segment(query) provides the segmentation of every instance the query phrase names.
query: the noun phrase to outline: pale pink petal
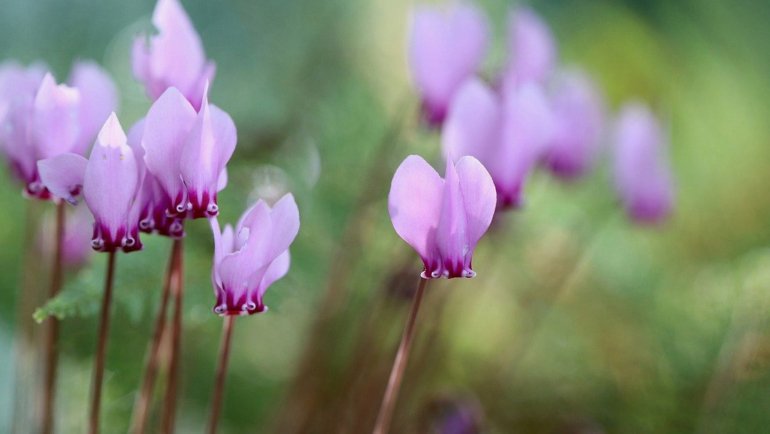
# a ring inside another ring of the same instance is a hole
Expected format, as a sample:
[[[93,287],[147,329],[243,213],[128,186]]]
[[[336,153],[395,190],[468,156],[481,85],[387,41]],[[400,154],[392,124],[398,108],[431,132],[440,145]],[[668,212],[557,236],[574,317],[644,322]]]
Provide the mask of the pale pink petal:
[[[509,13],[508,24],[508,42],[509,60],[504,75],[504,87],[514,86],[529,81],[543,82],[548,79],[557,61],[556,43],[549,27],[534,11],[526,8],[519,8]]]
[[[423,159],[416,155],[411,155],[404,160],[395,172],[392,182],[388,200],[389,213],[394,227],[399,236],[417,251],[427,266],[435,248],[435,232],[440,216],[444,182],[436,171]]]
[[[57,85],[52,76],[48,74],[43,80],[35,97],[33,121],[33,131],[38,159],[49,158],[67,152],[73,152],[80,132],[78,110],[80,102],[80,95],[77,89],[64,85]]]
[[[447,277],[473,277],[465,274],[464,264],[466,255],[471,249],[468,239],[468,228],[465,212],[465,206],[454,162],[447,161],[446,170],[441,208],[441,212],[436,230],[436,244],[441,261],[440,267],[432,270],[426,270],[433,278],[443,275]]]
[[[288,273],[290,266],[290,254],[288,250],[277,257],[268,267],[264,273],[262,280],[258,286],[256,296],[259,300],[263,297],[267,289],[276,281],[284,277]]]
[[[79,197],[82,191],[85,173],[88,160],[79,154],[71,153],[65,153],[46,159],[38,161],[37,165],[41,180],[44,186],[55,196],[64,200],[73,205],[77,205]]]
[[[463,157],[456,164],[456,169],[467,225],[466,233],[470,252],[472,252],[478,242],[490,226],[496,207],[496,190],[491,177],[483,165],[476,159],[472,157]]]

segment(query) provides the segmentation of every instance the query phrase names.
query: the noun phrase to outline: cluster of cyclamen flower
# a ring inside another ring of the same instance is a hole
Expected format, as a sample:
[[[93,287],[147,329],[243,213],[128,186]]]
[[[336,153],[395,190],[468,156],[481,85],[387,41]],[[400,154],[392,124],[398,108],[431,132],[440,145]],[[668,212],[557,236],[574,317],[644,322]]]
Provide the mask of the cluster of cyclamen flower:
[[[413,155],[406,158],[394,175],[389,196],[389,210],[395,230],[420,256],[424,264],[423,279],[473,277],[472,256],[476,245],[489,227],[496,212],[519,208],[524,204],[524,186],[532,171],[540,164],[562,180],[575,180],[592,168],[602,150],[605,137],[605,107],[599,90],[585,73],[561,68],[558,61],[556,43],[546,23],[531,10],[522,8],[511,11],[508,18],[508,60],[503,70],[489,84],[477,76],[489,44],[488,22],[484,14],[471,4],[454,3],[447,6],[420,5],[413,11],[409,44],[409,60],[414,83],[422,99],[422,113],[427,124],[440,130],[447,172],[444,179],[421,157]],[[666,159],[664,135],[651,111],[640,103],[630,103],[622,108],[611,138],[614,149],[614,174],[617,190],[627,212],[636,222],[649,223],[661,222],[672,209],[673,191]],[[413,326],[426,281],[421,281],[384,398],[375,432],[386,433],[408,354]]]
[[[288,194],[271,207],[261,200],[246,211],[234,230],[229,224],[222,232],[216,219],[218,214],[217,195],[227,184],[226,166],[235,149],[237,138],[235,125],[228,114],[208,101],[208,88],[215,75],[214,63],[206,59],[200,39],[178,0],[159,0],[153,15],[153,23],[159,34],[137,37],[131,52],[134,76],[144,84],[147,94],[154,102],[145,117],[136,122],[126,135],[115,113],[118,100],[116,89],[108,74],[93,62],[77,62],[67,84],[59,84],[40,64],[26,67],[10,62],[0,66],[0,138],[3,152],[15,176],[23,182],[27,197],[77,205],[82,195],[93,217],[92,249],[113,255],[120,250],[127,253],[142,250],[140,232],[157,234],[177,239],[184,237],[184,224],[187,219],[209,218],[214,235],[215,250],[212,278],[216,300],[214,311],[221,316],[254,314],[265,311],[263,296],[267,287],[287,273],[289,266],[289,248],[299,229],[299,213],[292,194]]]
[[[428,124],[441,130],[443,153],[448,163],[444,182],[422,158],[413,156],[404,161],[394,178],[390,198],[390,209],[395,229],[421,256],[425,264],[425,277],[473,277],[470,266],[473,247],[489,226],[494,212],[522,207],[524,200],[524,187],[532,171],[540,164],[561,179],[574,180],[590,170],[602,151],[605,138],[605,107],[599,90],[585,72],[559,66],[555,41],[546,23],[531,10],[522,8],[511,11],[508,20],[508,60],[503,70],[490,85],[477,76],[489,44],[488,22],[484,14],[473,5],[460,3],[447,6],[418,6],[413,12],[409,45],[412,77],[422,100],[424,118]],[[651,111],[640,103],[630,103],[622,108],[612,135],[615,183],[624,207],[634,220],[649,223],[660,222],[670,213],[673,195],[663,133]]]

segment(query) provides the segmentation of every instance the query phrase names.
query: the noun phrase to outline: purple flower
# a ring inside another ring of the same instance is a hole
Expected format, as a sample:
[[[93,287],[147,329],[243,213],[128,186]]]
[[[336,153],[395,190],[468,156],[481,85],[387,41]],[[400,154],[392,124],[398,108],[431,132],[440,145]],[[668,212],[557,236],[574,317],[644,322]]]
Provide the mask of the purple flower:
[[[215,239],[215,254],[212,272],[212,281],[216,298],[214,312],[221,316],[230,315],[249,315],[262,312],[267,309],[263,301],[263,297],[268,287],[287,273],[290,265],[289,247],[297,235],[300,225],[298,208],[292,195],[288,193],[271,208],[261,200],[243,214],[234,231],[228,224],[221,233],[216,219],[210,219]]]
[[[532,81],[543,83],[548,79],[557,61],[557,50],[554,38],[547,24],[533,11],[527,8],[517,8],[509,13],[508,22],[508,61],[503,76],[503,87],[516,86],[521,83]]]
[[[666,154],[667,142],[658,121],[648,107],[640,103],[629,103],[622,108],[617,122],[615,133],[615,147],[614,176],[618,192],[629,216],[639,223],[657,223],[663,221],[672,211],[674,196],[673,182]]]
[[[197,114],[193,107],[176,88],[169,88],[153,105],[146,116],[142,141],[147,169],[155,178],[164,192],[168,207],[165,214],[170,217],[210,217],[218,215],[217,194],[226,184],[225,166],[234,151],[237,139],[235,126],[229,115],[217,107],[209,104],[205,95],[200,110]]]
[[[489,174],[479,161],[472,157],[463,157],[456,162],[447,161],[445,180],[421,157],[412,154],[404,160],[397,170],[393,178],[389,195],[389,211],[393,225],[398,235],[417,251],[424,264],[423,278],[456,277],[474,277],[476,273],[472,269],[472,257],[475,246],[490,225],[496,205],[495,187]]]
[[[116,90],[109,76],[100,68],[91,62],[79,62],[74,65],[70,85],[57,85],[52,76],[38,67],[31,67],[26,70],[13,64],[0,67],[0,111],[4,112],[0,136],[5,154],[18,178],[24,182],[27,194],[46,200],[50,194],[41,184],[36,165],[37,161],[69,152],[84,154],[92,144],[99,129],[117,104]]]
[[[573,71],[565,73],[558,79],[551,100],[554,117],[554,135],[549,144],[544,163],[555,175],[564,179],[573,179],[581,176],[590,169],[600,151],[604,120],[604,106],[602,96],[597,88],[587,75],[580,72]]]
[[[522,190],[531,171],[542,156],[546,146],[552,137],[553,121],[548,101],[540,86],[531,82],[504,90],[500,97],[479,79],[472,79],[465,83],[454,100],[442,131],[442,142],[444,153],[448,160],[455,161],[466,155],[475,157],[489,170],[497,191],[497,206],[501,209],[521,206],[523,202]]]
[[[472,5],[460,3],[445,7],[419,5],[413,9],[409,41],[409,59],[412,76],[416,87],[421,96],[425,118],[432,125],[440,125],[444,119],[453,96],[462,83],[476,72],[484,58],[488,43],[488,22],[483,13]]]
[[[137,195],[139,184],[139,169],[132,150],[127,144],[127,138],[114,112],[108,119],[98,134],[96,142],[88,160],[78,154],[67,153],[37,162],[43,185],[53,194],[75,204],[81,191],[95,220],[91,245],[97,251],[111,252],[120,249],[129,252],[141,249],[137,221],[131,218],[131,209]]]
[[[159,33],[153,36],[141,35],[134,42],[132,53],[133,74],[144,86],[149,97],[156,101],[169,87],[176,87],[188,100],[197,111],[203,102],[205,84],[213,80],[216,68],[214,63],[206,59],[201,41],[190,20],[178,0],[159,0],[153,14],[152,21]]]

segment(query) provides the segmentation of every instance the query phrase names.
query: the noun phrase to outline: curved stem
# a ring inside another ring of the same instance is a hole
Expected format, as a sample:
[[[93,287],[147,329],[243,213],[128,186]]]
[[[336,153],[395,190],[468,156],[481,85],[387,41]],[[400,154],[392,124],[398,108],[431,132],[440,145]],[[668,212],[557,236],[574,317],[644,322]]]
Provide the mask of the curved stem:
[[[409,356],[414,333],[417,316],[425,288],[429,280],[421,278],[419,285],[414,295],[411,309],[393,365],[387,386],[379,412],[373,434],[386,434],[389,429],[398,395]]]
[[[44,345],[44,358],[45,362],[44,375],[44,387],[42,403],[42,411],[41,434],[52,434],[54,427],[54,406],[56,390],[56,382],[58,359],[58,350],[57,346],[59,331],[59,319],[51,315],[48,319]],[[55,298],[61,290],[63,273],[62,264],[62,245],[65,228],[65,202],[60,200],[56,207],[56,218],[54,250],[54,254],[52,266],[51,281],[49,292],[49,300]]]
[[[132,432],[136,434],[143,434],[146,429],[150,406],[152,402],[152,393],[154,388],[159,359],[159,351],[163,333],[166,328],[167,309],[170,293],[171,282],[177,270],[177,265],[181,244],[174,241],[170,254],[168,267],[163,286],[160,303],[150,344],[147,355],[141,389],[136,399],[132,419]]]
[[[89,421],[89,434],[95,434],[99,432],[99,423],[102,388],[108,334],[110,323],[110,311],[113,287],[115,260],[115,251],[108,253],[107,271],[99,325],[97,346],[94,365],[91,407]]]
[[[226,376],[227,367],[229,359],[231,345],[231,341],[235,316],[229,315],[224,318],[223,330],[220,347],[218,363],[216,373],[214,391],[211,406],[211,412],[208,429],[208,434],[216,434],[218,422],[220,414]]]
[[[161,433],[172,434],[174,431],[177,395],[179,385],[182,324],[183,278],[183,239],[174,239],[174,248],[178,249],[175,266],[176,270],[173,274],[171,282],[171,292],[174,302],[173,306],[174,308],[171,328],[171,350],[169,359],[168,376],[168,380],[164,402],[164,409],[161,422]]]

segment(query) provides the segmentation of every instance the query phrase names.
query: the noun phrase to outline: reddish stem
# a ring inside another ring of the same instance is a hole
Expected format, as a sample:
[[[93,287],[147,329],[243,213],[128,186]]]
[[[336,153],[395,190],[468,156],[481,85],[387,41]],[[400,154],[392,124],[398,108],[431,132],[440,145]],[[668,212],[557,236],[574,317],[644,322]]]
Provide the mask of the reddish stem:
[[[163,286],[160,303],[156,319],[152,338],[145,363],[144,375],[141,388],[135,404],[132,420],[132,432],[136,434],[143,434],[146,429],[150,406],[152,402],[152,398],[159,361],[159,352],[163,334],[166,328],[167,307],[170,294],[171,282],[177,272],[177,265],[181,244],[174,241],[170,254],[168,267]]]
[[[212,398],[210,419],[208,429],[208,434],[216,434],[222,404],[226,374],[229,358],[233,328],[235,316],[227,315],[224,320],[222,336],[220,346],[219,356],[215,380],[214,393]]]
[[[375,425],[373,434],[386,434],[389,429],[398,395],[409,356],[414,333],[417,316],[425,288],[429,280],[421,278],[417,289],[414,295],[410,312],[392,368],[387,386]]]
[[[92,396],[91,406],[89,420],[89,434],[97,434],[99,431],[99,425],[103,378],[109,327],[110,327],[110,312],[113,288],[115,261],[115,252],[112,251],[108,253],[107,271],[105,283],[105,289],[101,309],[101,313],[98,332],[97,349],[96,347],[93,377]]]
[[[177,255],[176,270],[173,274],[171,286],[171,293],[174,302],[173,307],[174,307],[171,330],[171,351],[169,359],[168,376],[168,382],[164,402],[164,409],[161,422],[161,433],[170,434],[174,432],[177,397],[179,385],[182,323],[183,279],[183,250],[182,239],[174,239],[174,248],[178,250]]]

